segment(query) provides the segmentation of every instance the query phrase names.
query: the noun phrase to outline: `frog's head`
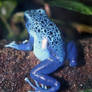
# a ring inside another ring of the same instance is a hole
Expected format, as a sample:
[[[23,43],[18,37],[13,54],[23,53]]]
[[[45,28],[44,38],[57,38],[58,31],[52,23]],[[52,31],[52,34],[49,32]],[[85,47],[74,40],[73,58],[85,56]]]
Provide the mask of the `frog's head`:
[[[24,19],[26,23],[28,20],[32,20],[32,17],[37,15],[40,16],[47,16],[47,15],[44,9],[31,9],[33,10],[28,10],[24,12]]]
[[[26,27],[29,33],[30,31],[30,27],[34,26],[34,21],[38,21],[34,18],[40,17],[44,16],[42,17],[47,16],[45,10],[43,9],[31,9],[33,10],[28,10],[24,12],[24,19]]]

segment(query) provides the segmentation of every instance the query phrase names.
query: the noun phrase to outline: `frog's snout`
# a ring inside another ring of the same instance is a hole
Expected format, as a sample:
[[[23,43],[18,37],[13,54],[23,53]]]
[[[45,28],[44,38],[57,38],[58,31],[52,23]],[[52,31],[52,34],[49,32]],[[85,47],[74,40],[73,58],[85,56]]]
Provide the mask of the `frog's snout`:
[[[28,19],[26,15],[24,15],[24,21],[27,22],[28,20]]]
[[[29,13],[31,12],[27,11],[25,12],[24,13],[24,21],[27,22],[29,17]]]

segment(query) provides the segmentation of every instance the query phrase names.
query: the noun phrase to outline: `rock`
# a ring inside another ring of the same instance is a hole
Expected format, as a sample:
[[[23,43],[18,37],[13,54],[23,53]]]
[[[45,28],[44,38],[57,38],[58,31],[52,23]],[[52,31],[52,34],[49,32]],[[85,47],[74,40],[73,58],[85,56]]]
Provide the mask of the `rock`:
[[[4,48],[4,44],[6,44],[6,41],[4,40],[2,41],[0,41],[0,92],[27,92],[29,90],[33,90],[24,80],[25,77],[27,77],[34,83],[32,79],[30,78],[29,73],[30,75],[30,70],[39,63],[39,62],[32,52],[28,52],[20,51],[10,48]],[[61,90],[60,88],[59,92],[77,92],[82,89],[88,88],[92,88],[92,38],[88,38],[90,39],[85,39],[79,40],[80,44],[78,47],[83,49],[84,55],[81,54],[83,54],[81,50],[81,49],[79,51],[80,54],[78,62],[80,65],[78,67],[74,68],[69,67],[66,63],[65,67],[61,68],[51,75],[54,77],[58,79],[61,83]],[[83,63],[84,61],[82,60],[85,60],[85,63]]]

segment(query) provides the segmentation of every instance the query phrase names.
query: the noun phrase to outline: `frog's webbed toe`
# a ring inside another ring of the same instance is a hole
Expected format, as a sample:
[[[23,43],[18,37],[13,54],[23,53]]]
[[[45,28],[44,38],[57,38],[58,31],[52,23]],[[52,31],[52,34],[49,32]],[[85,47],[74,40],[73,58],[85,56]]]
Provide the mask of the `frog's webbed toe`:
[[[26,76],[25,80],[28,84],[29,82],[29,85],[35,89],[35,91],[27,91],[30,92],[39,92],[37,91],[42,92],[48,92],[44,89],[48,87],[44,86],[43,85],[43,89],[41,84],[41,88],[37,81],[34,80],[36,85],[35,87],[32,83],[31,83],[27,77]],[[36,88],[36,86],[37,86],[37,87]]]
[[[41,86],[42,88],[47,90],[48,89],[46,85],[41,84]]]
[[[12,42],[6,45],[5,46],[5,47],[9,47],[13,48],[17,47],[17,43],[16,45],[15,41],[12,41]]]
[[[34,79],[35,84],[38,88],[47,89],[47,86],[42,84],[40,84],[35,80]]]
[[[24,44],[28,42],[28,40],[24,40],[22,43]]]
[[[39,89],[40,87],[39,83],[35,80],[34,79],[35,84]]]
[[[38,88],[34,86],[26,76],[25,80],[29,85],[35,89],[36,89]]]

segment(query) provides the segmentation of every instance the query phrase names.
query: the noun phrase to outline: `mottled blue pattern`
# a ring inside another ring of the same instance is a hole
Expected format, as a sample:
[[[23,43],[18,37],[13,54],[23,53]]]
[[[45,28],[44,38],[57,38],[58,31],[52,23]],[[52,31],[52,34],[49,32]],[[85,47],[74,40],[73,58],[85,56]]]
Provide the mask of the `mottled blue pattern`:
[[[36,10],[34,10],[27,12],[25,12],[25,16],[30,16],[28,20],[28,22],[26,22],[26,26],[28,30],[28,33],[32,35],[34,38],[35,39],[34,33],[35,35],[36,33],[37,39],[38,40],[34,41],[35,46],[34,47],[35,51],[38,51],[39,48],[41,51],[41,46],[43,38],[47,38],[48,40],[48,48],[51,48],[55,55],[55,56],[59,56],[57,57],[61,59],[58,60],[62,62],[62,58],[60,57],[63,57],[64,59],[65,54],[65,50],[64,52],[65,48],[63,38],[62,33],[60,33],[60,31],[56,25],[57,24],[55,24],[49,19],[44,10],[40,9]],[[45,54],[43,54],[41,58],[38,59],[42,60],[42,57],[45,58],[43,57],[47,57],[43,55]],[[39,51],[40,54],[43,52]]]
[[[30,82],[28,78],[25,78],[25,81],[29,83],[35,90],[34,92],[55,92],[59,89],[60,85],[60,83],[55,79],[48,75],[48,74],[52,73],[58,69],[60,67],[64,65],[65,56],[69,61],[69,63],[71,67],[73,67],[77,65],[77,51],[75,43],[72,41],[67,44],[67,46],[65,46],[65,43],[63,39],[63,35],[61,31],[58,28],[48,17],[46,13],[43,9],[34,9],[36,10],[26,11],[25,10],[24,17],[25,23],[27,30],[29,34],[29,38],[28,42],[26,39],[22,44],[16,44],[15,41],[14,41],[7,45],[5,45],[5,47],[9,47],[14,48],[18,50],[33,51],[35,55],[41,62],[30,71],[30,76],[34,81],[36,85],[34,85]],[[30,91],[28,92],[32,92],[34,91]],[[40,82],[41,86],[39,84]],[[49,85],[49,89],[48,87]]]

